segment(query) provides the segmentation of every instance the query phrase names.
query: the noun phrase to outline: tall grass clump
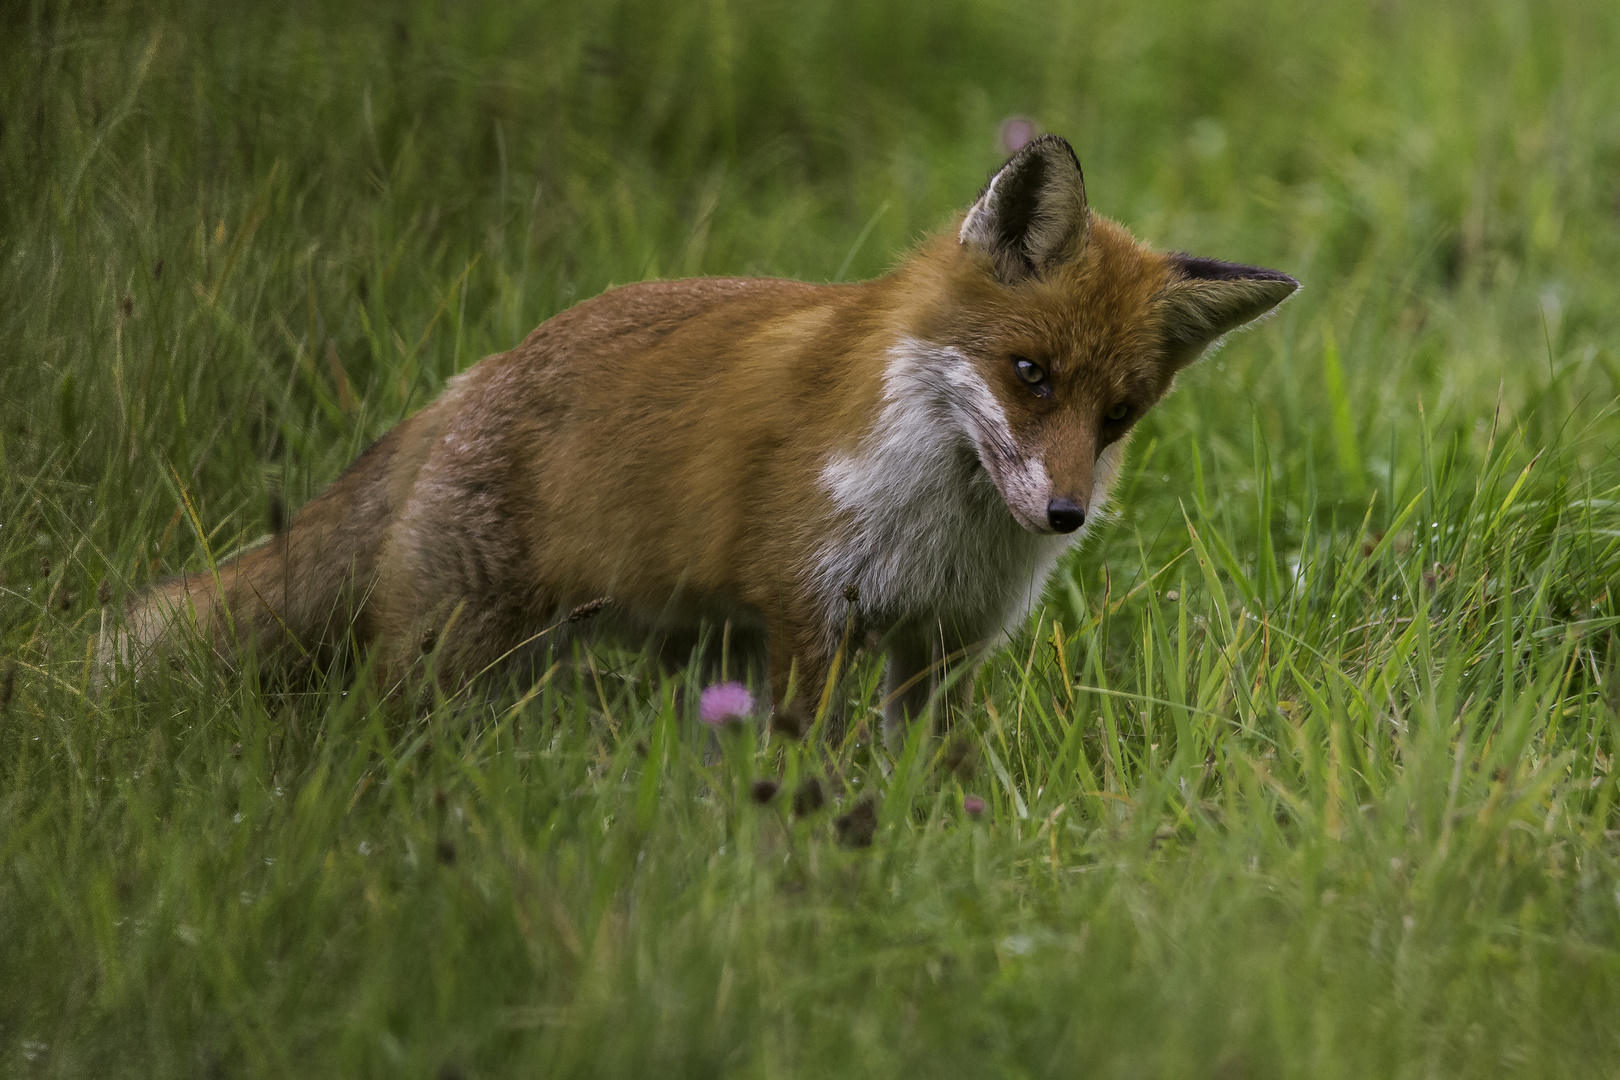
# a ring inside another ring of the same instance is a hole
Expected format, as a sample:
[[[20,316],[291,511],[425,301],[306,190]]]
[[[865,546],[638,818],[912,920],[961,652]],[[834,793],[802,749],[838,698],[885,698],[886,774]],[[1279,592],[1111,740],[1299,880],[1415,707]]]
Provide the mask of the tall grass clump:
[[[1620,67],[1620,9],[1603,2],[1031,4],[998,1],[328,4],[14,3],[0,49],[0,1065],[15,1075],[624,1075],[1593,1076],[1620,1069],[1620,814],[1616,810],[1620,442]],[[696,686],[632,653],[592,649],[483,709],[448,700],[403,717],[346,677],[295,689],[226,670],[198,647],[147,678],[91,691],[91,650],[129,591],[262,535],[458,372],[611,283],[705,273],[867,278],[966,203],[1002,156],[995,132],[1013,114],[1069,136],[1083,159],[1092,204],[1161,246],[1284,268],[1306,284],[1277,317],[1201,363],[1139,429],[1111,518],[1053,580],[1037,615],[980,669],[970,723],[891,757],[871,742],[879,671],[863,659],[840,687],[857,722],[836,745],[692,723]]]

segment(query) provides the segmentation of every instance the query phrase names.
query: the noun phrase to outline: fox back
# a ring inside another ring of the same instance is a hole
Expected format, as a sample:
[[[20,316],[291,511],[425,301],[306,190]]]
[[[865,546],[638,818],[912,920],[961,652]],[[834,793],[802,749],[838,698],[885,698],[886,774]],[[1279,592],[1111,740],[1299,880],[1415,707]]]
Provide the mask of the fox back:
[[[1280,272],[1152,250],[1088,208],[1079,164],[1067,142],[1049,135],[1029,144],[997,172],[965,215],[882,278],[855,286],[728,278],[620,287],[548,320],[521,344],[458,375],[438,400],[391,431],[271,542],[210,573],[161,582],[133,602],[125,658],[136,664],[188,620],[225,655],[250,645],[268,655],[319,656],[346,635],[374,651],[378,676],[393,686],[424,665],[442,680],[521,676],[582,628],[647,640],[674,658],[688,656],[702,623],[727,624],[768,684],[778,724],[799,728],[823,700],[849,647],[865,644],[887,653],[886,714],[893,737],[929,709],[939,686],[968,687],[959,672],[1029,612],[1058,558],[1102,512],[1132,426],[1169,390],[1175,375],[1222,335],[1270,311],[1298,286]]]

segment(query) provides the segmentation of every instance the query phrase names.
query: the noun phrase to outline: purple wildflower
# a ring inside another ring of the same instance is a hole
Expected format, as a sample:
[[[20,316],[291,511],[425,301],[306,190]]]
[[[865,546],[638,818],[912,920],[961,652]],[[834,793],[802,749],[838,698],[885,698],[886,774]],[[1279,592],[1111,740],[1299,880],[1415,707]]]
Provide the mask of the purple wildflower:
[[[973,819],[980,819],[986,808],[986,801],[980,796],[973,794],[968,794],[963,797],[962,805],[964,811]]]
[[[998,131],[999,141],[1003,150],[1009,154],[1015,154],[1035,138],[1039,132],[1036,122],[1028,117],[1013,115],[1003,120]]]
[[[707,686],[702,692],[699,707],[699,719],[710,726],[719,727],[745,720],[753,709],[753,696],[742,683],[732,681]]]

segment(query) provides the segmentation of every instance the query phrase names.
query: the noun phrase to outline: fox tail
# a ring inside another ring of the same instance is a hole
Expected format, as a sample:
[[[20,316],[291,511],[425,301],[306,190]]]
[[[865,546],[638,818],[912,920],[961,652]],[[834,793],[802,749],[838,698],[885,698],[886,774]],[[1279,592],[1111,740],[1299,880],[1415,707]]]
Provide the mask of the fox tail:
[[[389,494],[399,439],[396,430],[372,445],[323,493],[300,510],[286,528],[201,571],[185,573],[159,581],[134,595],[126,606],[122,623],[104,633],[100,651],[101,683],[121,664],[138,675],[193,635],[204,640],[226,661],[251,649],[269,668],[288,669],[303,661],[325,662],[349,633],[364,635],[363,608],[376,577],[376,567],[393,510]]]

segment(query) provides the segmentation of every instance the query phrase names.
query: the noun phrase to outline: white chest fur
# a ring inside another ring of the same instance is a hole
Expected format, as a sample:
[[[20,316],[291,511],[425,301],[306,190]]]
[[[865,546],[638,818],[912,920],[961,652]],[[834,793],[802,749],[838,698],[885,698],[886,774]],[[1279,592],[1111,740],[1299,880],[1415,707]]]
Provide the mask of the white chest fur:
[[[965,642],[982,640],[1018,623],[1032,607],[1060,554],[1079,537],[1038,533],[1021,526],[986,468],[994,468],[1012,499],[1044,505],[1048,483],[1043,463],[1022,453],[999,404],[969,357],[956,350],[905,338],[889,351],[883,402],[875,424],[852,453],[832,456],[820,476],[835,508],[833,526],[811,569],[813,588],[822,599],[827,634],[837,637],[844,625],[847,586],[857,587],[862,618],[881,629],[907,619],[938,620]]]

